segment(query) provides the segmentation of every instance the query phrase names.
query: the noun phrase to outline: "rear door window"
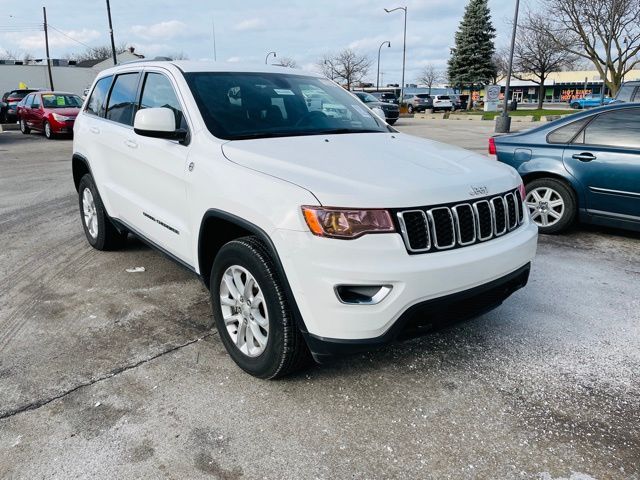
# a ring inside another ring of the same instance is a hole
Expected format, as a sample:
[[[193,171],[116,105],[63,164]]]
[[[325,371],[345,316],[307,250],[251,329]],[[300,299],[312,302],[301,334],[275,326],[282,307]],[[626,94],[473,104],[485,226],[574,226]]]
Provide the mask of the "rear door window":
[[[104,109],[108,92],[113,78],[111,75],[98,80],[87,103],[87,106],[85,110],[86,113],[99,116],[104,116]]]
[[[136,99],[139,77],[139,73],[129,73],[117,75],[110,93],[106,113],[106,118],[113,121],[126,125],[133,125],[133,120],[135,111]]]
[[[601,114],[590,123],[587,126],[576,139],[573,143],[579,144],[605,146],[625,148],[640,149],[640,108],[628,108]]]

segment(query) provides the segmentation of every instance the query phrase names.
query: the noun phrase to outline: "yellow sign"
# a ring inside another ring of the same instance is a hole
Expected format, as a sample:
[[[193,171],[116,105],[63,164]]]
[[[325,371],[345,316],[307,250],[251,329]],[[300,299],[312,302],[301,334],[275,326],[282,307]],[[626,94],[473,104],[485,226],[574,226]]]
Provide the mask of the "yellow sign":
[[[27,85],[23,82],[19,82],[18,90],[19,89],[27,89]]]

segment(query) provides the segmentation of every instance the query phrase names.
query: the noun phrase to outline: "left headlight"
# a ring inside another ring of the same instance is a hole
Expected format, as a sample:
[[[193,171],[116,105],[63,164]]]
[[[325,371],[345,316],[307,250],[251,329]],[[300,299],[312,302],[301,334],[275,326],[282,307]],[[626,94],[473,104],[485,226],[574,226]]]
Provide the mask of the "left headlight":
[[[395,232],[395,227],[392,221],[390,213],[386,210],[380,209],[369,209],[365,210],[338,208],[329,208],[314,206],[302,206],[303,215],[309,228],[314,235],[331,238],[348,239],[354,239],[369,233],[388,233]]]
[[[66,116],[60,115],[56,113],[53,113],[52,115],[55,120],[59,122],[62,122],[72,120],[72,118]]]

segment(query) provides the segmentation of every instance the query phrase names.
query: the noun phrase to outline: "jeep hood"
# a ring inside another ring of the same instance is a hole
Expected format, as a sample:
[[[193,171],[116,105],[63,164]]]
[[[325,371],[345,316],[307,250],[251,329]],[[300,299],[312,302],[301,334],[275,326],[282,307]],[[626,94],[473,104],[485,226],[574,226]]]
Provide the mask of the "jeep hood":
[[[293,183],[310,191],[325,206],[377,208],[399,208],[461,201],[474,198],[473,187],[480,188],[485,187],[490,195],[516,187],[520,180],[515,170],[487,157],[445,144],[398,133],[362,133],[358,134],[324,135],[229,141],[222,146],[223,153],[232,162]]]

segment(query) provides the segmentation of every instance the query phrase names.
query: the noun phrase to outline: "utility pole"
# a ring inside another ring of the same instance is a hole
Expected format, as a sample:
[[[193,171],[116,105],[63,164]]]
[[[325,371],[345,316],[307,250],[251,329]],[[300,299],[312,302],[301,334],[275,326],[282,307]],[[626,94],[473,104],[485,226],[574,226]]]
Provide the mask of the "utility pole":
[[[107,12],[108,16],[109,30],[111,44],[113,61],[115,66],[117,64],[117,60],[116,51],[113,32],[112,21],[110,7],[110,1],[106,0]]]
[[[519,0],[516,0],[512,35],[508,68],[507,72],[502,115],[496,118],[495,133],[509,133],[510,131],[511,118],[509,117],[508,110],[509,94],[511,75],[512,75],[514,51],[516,39],[518,15],[519,11]]]
[[[50,55],[49,47],[48,32],[48,27],[46,11],[46,7],[43,7],[44,25],[45,42],[48,74],[49,78],[50,88],[53,92],[54,86],[52,76],[51,62]]]

